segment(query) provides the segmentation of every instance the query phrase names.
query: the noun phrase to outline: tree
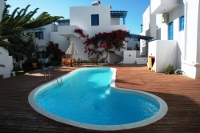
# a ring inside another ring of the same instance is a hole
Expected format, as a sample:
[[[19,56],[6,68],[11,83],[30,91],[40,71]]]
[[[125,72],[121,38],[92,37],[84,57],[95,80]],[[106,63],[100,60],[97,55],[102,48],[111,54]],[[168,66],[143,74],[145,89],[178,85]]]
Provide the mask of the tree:
[[[10,54],[14,57],[16,58],[20,57],[18,58],[23,57],[27,57],[29,59],[31,58],[33,53],[37,52],[37,46],[34,42],[33,34],[28,34],[30,35],[25,35],[18,38],[13,38],[9,39],[9,43],[10,42],[13,44],[15,44],[15,47],[12,47],[12,50],[10,50]]]
[[[122,30],[117,30],[110,32],[105,32],[101,33],[101,32],[90,38],[89,37],[88,35],[85,35],[81,29],[75,29],[75,32],[79,34],[80,36],[80,37],[84,38],[85,42],[84,41],[85,47],[85,51],[83,52],[88,54],[88,57],[95,55],[97,59],[101,62],[105,61],[105,60],[108,56],[109,53],[114,53],[116,49],[117,50],[119,51],[119,50],[124,48],[124,43],[126,40],[127,35],[128,37],[129,32]]]
[[[59,19],[63,17],[61,16],[51,16],[46,12],[41,13],[39,16],[34,19],[32,18],[36,13],[39,8],[37,8],[33,11],[31,11],[27,13],[27,11],[30,6],[29,4],[27,7],[20,10],[19,9],[21,8],[16,8],[10,15],[8,10],[10,7],[10,5],[6,5],[2,15],[2,19],[0,23],[0,46],[1,46],[7,49],[11,55],[15,55],[16,54],[19,56],[27,55],[20,49],[23,47],[29,47],[29,45],[25,45],[23,44],[27,42],[27,38],[31,38],[26,36],[23,32],[29,29],[32,29],[47,25],[58,20]],[[9,31],[8,29],[9,27]]]

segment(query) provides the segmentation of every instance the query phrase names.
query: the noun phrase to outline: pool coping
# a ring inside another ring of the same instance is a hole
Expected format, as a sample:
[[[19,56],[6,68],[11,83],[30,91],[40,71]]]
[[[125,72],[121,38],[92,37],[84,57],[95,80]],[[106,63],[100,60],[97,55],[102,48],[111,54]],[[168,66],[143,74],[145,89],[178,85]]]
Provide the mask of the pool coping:
[[[53,80],[37,87],[29,93],[28,100],[30,105],[34,110],[43,115],[51,119],[62,123],[67,124],[78,127],[87,129],[103,131],[112,131],[129,129],[141,127],[148,125],[157,121],[164,117],[168,110],[168,107],[165,101],[159,97],[153,94],[146,92],[142,91],[132,90],[124,88],[119,88],[115,86],[116,74],[117,69],[115,68],[110,68],[113,72],[111,83],[110,87],[116,91],[124,92],[128,93],[126,92],[136,93],[144,96],[149,98],[154,101],[158,103],[160,107],[159,111],[153,116],[147,119],[137,122],[125,124],[115,125],[97,125],[89,124],[78,122],[71,120],[66,119],[53,114],[48,112],[40,107],[41,106],[37,105],[34,99],[38,92],[43,89],[46,85],[51,83],[52,84],[58,81],[55,79]],[[89,69],[87,68],[80,68],[62,76],[61,77],[68,75],[77,71],[81,69]]]

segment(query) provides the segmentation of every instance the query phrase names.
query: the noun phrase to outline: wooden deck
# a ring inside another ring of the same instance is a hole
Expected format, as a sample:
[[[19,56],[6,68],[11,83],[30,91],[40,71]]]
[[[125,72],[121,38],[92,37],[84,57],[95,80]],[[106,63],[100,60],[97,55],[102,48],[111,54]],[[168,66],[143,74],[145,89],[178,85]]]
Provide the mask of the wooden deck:
[[[167,114],[160,120],[150,125],[134,129],[124,130],[114,132],[133,133],[200,133],[200,79],[196,80],[180,75],[166,75],[163,73],[155,73],[149,70],[148,70],[146,66],[136,65],[120,65],[116,66],[107,66],[117,68],[117,75],[116,86],[126,88],[140,90],[149,92],[154,94],[160,97],[166,101],[169,108]],[[44,79],[42,71],[40,70],[13,77],[6,79],[0,80],[0,132],[4,133],[8,132],[19,133],[83,133],[87,133],[101,132],[97,131],[83,129],[60,123],[47,118],[41,115],[35,111],[31,108],[28,102],[28,96],[31,91],[36,87],[46,82]],[[60,74],[65,74],[77,68],[61,67],[56,69]]]

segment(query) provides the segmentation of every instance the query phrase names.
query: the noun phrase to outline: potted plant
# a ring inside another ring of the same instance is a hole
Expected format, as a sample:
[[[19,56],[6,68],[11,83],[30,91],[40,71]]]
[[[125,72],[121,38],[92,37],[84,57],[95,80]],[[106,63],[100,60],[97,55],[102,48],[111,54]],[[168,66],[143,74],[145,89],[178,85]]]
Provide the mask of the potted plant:
[[[165,74],[174,74],[174,69],[173,65],[169,64],[167,68],[166,69]]]

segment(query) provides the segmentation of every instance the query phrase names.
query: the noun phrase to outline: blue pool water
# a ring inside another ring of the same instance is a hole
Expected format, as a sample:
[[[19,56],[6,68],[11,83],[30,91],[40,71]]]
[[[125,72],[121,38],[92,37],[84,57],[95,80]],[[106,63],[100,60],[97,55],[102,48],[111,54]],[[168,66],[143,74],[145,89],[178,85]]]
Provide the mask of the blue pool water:
[[[46,87],[37,93],[35,97],[35,102],[43,109],[57,116],[61,117],[65,119],[79,122],[88,124],[101,125],[115,125],[131,123],[138,122],[149,118],[156,114],[160,110],[160,105],[154,100],[144,96],[133,93],[128,93],[125,91],[119,91],[110,87],[112,80],[113,71],[109,68],[84,68],[70,74],[68,74],[62,78],[64,84],[60,87],[56,82]]]

